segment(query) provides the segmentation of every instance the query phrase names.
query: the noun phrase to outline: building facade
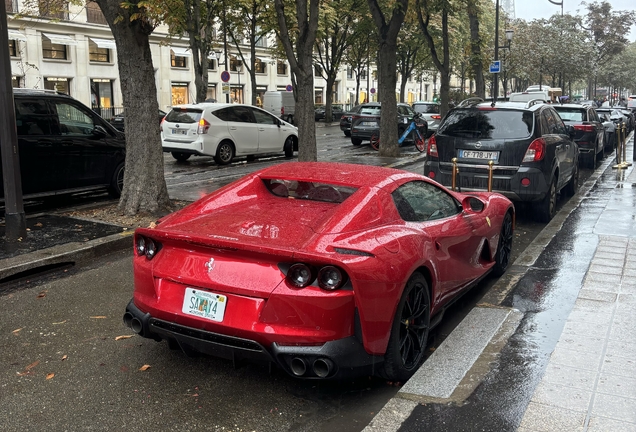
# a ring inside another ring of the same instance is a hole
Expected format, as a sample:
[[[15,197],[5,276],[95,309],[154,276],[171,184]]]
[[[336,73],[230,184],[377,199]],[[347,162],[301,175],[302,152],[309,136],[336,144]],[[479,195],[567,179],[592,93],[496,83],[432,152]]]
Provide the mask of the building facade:
[[[89,1],[85,6],[69,5],[69,11],[50,13],[40,9],[41,18],[16,17],[22,5],[22,0],[4,0],[8,15],[9,41],[13,87],[20,87],[53,89],[66,93],[101,112],[104,117],[118,113],[122,108],[122,101],[115,42],[98,4]],[[195,102],[194,70],[192,66],[192,55],[186,40],[169,39],[167,28],[159,26],[150,37],[152,55],[155,72],[159,109],[166,110],[174,105]],[[269,48],[275,41],[264,39],[256,45],[256,80],[257,104],[266,90],[288,91],[292,84],[288,62],[273,59]],[[357,101],[355,76],[349,68],[343,66],[334,85],[333,102],[351,106],[366,100],[377,100],[375,71],[362,76]],[[231,44],[228,49],[229,97],[230,102],[251,103],[252,98],[250,77]],[[217,48],[210,60],[207,97],[222,102],[226,100],[220,73],[226,69],[224,62],[225,54]],[[433,86],[427,82],[408,80],[404,101],[429,100],[433,97]],[[325,104],[326,82],[317,73],[315,81],[315,103]],[[395,94],[399,99],[399,88]]]

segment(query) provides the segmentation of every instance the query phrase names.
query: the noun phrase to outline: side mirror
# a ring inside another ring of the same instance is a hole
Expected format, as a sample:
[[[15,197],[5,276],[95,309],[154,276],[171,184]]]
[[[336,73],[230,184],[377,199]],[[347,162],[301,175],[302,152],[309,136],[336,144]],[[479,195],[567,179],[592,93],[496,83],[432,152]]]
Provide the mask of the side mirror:
[[[462,202],[462,206],[464,211],[468,213],[481,213],[485,207],[485,203],[480,199],[474,196],[469,196],[464,198]]]
[[[92,134],[95,136],[101,137],[108,136],[108,133],[104,127],[100,125],[95,125],[93,131],[92,129]]]

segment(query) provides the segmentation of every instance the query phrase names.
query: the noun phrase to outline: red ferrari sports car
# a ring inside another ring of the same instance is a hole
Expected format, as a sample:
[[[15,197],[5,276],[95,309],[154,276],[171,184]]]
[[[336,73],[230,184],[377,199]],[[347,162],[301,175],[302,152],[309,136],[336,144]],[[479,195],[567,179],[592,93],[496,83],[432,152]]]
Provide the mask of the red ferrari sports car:
[[[282,164],[255,172],[158,221],[156,227],[136,229],[134,241],[134,296],[126,308],[124,322],[142,337],[168,341],[169,347],[232,359],[261,359],[273,362],[293,376],[305,378],[339,378],[352,375],[371,374],[397,381],[407,380],[423,362],[429,329],[439,321],[447,305],[489,273],[501,275],[509,264],[513,235],[514,205],[498,193],[456,193],[423,176],[399,170],[372,166],[331,163],[297,163]]]

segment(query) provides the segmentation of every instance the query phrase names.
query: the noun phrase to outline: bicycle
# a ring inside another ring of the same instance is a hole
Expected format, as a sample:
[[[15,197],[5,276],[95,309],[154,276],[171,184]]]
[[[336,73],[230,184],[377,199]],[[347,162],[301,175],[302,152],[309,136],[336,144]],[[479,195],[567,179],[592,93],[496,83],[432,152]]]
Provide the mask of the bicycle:
[[[398,144],[401,146],[408,136],[413,132],[415,132],[415,146],[419,152],[424,152],[426,149],[426,141],[425,136],[427,132],[428,127],[426,123],[424,123],[422,128],[418,127],[415,121],[416,120],[412,120],[408,127],[402,134],[398,140]],[[375,151],[379,150],[380,144],[380,134],[379,130],[372,134],[370,140],[371,146]]]

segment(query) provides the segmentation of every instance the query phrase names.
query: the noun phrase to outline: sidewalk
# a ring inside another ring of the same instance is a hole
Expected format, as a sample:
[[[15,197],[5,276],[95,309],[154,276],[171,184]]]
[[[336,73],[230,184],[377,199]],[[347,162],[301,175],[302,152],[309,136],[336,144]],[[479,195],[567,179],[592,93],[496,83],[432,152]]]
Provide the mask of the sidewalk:
[[[376,416],[363,431],[477,431],[636,431],[636,169],[612,170],[615,159],[608,156],[590,179],[522,254],[510,269],[396,395]],[[633,135],[629,139],[627,150],[628,160],[632,159]]]

